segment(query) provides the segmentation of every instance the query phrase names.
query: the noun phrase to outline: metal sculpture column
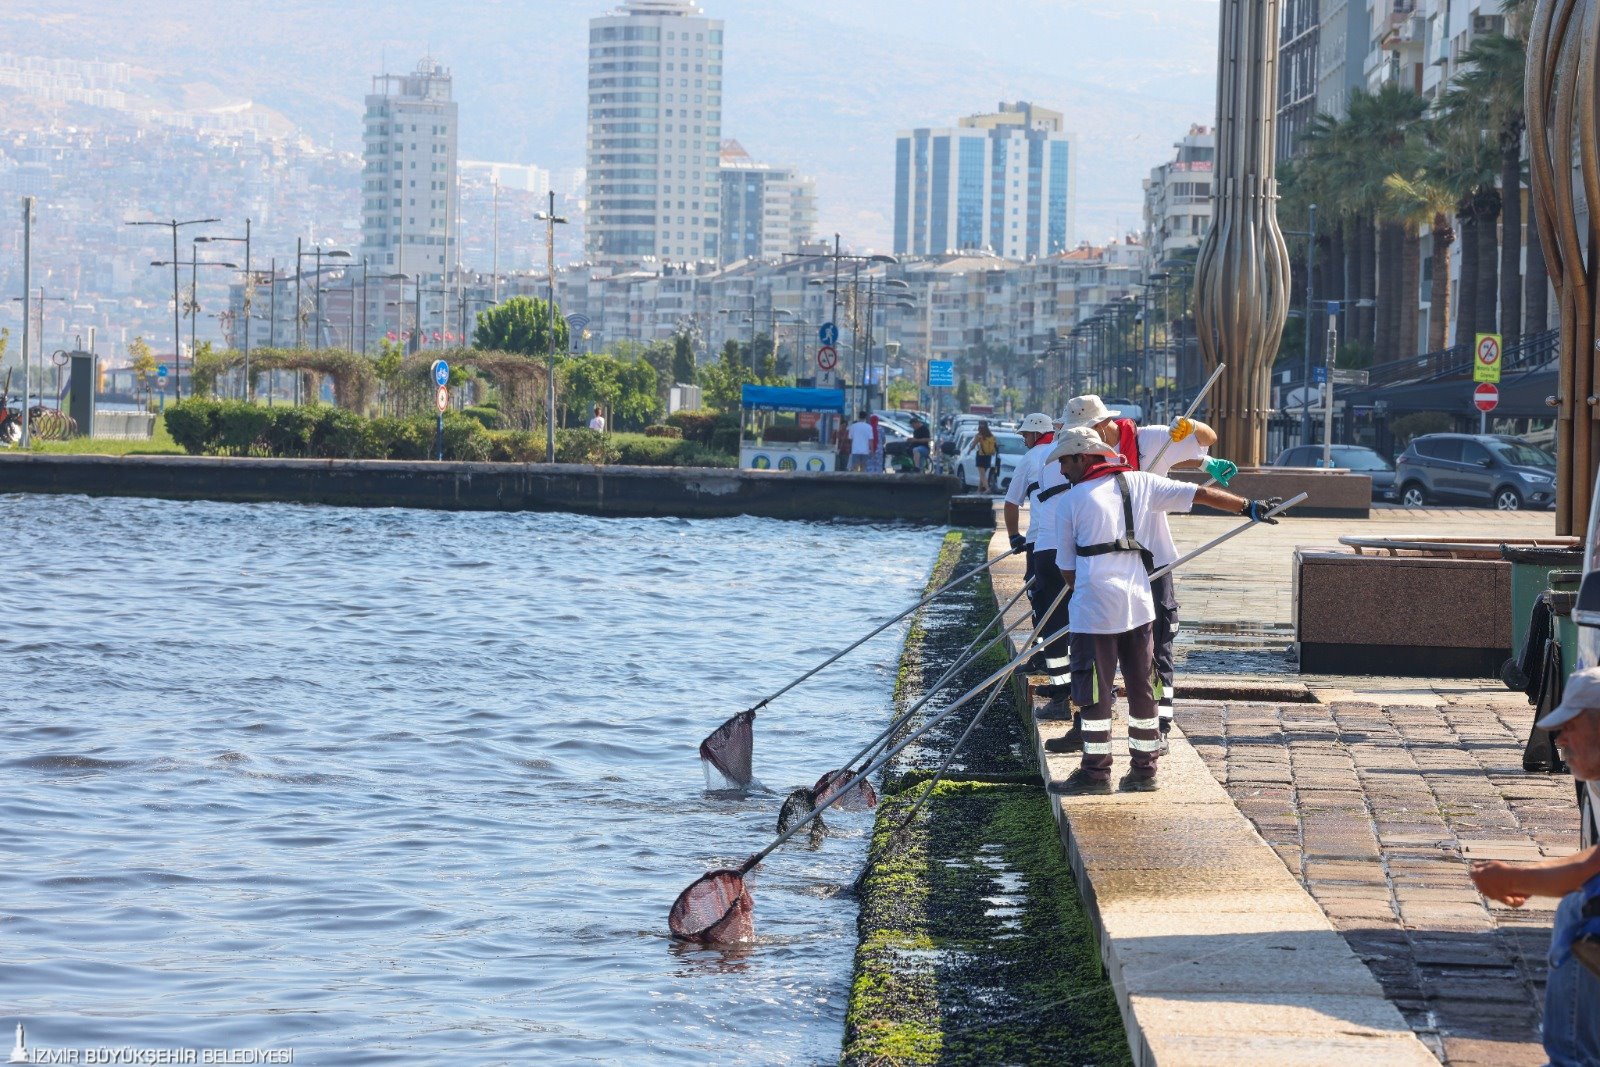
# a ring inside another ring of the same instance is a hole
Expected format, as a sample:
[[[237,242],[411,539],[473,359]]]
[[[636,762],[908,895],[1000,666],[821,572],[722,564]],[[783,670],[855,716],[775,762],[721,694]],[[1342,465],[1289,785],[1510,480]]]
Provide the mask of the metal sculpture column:
[[[1211,369],[1224,362],[1228,368],[1210,400],[1210,414],[1220,436],[1217,451],[1243,465],[1263,462],[1270,400],[1270,371],[1288,314],[1290,260],[1276,214],[1275,143],[1279,0],[1222,0],[1220,22],[1216,151],[1213,193],[1213,220],[1197,260],[1195,313],[1202,353]]]
[[[1525,101],[1530,157],[1531,198],[1550,277],[1557,294],[1560,318],[1560,371],[1556,400],[1557,533],[1582,536],[1585,530],[1600,447],[1597,431],[1596,360],[1595,308],[1600,297],[1600,276],[1587,258],[1600,250],[1600,211],[1584,210],[1585,227],[1579,228],[1579,182],[1584,204],[1600,205],[1600,150],[1596,111],[1598,44],[1593,26],[1600,11],[1597,0],[1538,0],[1528,37]]]

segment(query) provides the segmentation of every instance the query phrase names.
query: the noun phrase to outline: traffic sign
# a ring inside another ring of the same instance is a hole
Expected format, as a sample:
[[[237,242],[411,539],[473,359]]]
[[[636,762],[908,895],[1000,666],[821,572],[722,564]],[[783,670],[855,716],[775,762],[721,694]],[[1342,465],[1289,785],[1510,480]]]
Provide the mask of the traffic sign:
[[[818,349],[816,356],[816,361],[819,368],[824,371],[831,371],[838,365],[838,354],[836,348],[826,345]]]
[[[832,322],[825,322],[820,327],[818,333],[820,343],[824,346],[831,348],[837,346],[839,334],[837,326]]]
[[[1350,385],[1365,386],[1369,384],[1370,372],[1365,370],[1339,369],[1335,368],[1332,373],[1332,380],[1334,385]]]
[[[1495,409],[1498,403],[1499,394],[1497,386],[1491,383],[1483,383],[1476,386],[1474,392],[1474,403],[1479,410],[1487,413]]]
[[[1500,334],[1485,333],[1475,335],[1474,369],[1473,380],[1480,383],[1498,383],[1501,379],[1502,338]]]
[[[444,360],[436,360],[432,365],[433,378],[437,386],[442,388],[448,386],[450,374],[450,365]]]
[[[1312,368],[1312,380],[1313,384],[1321,385],[1326,383],[1328,379],[1328,369],[1325,365]]]
[[[436,404],[438,412],[442,414],[447,410],[449,401],[449,391],[448,387],[444,385],[440,385],[437,390],[436,397]]]
[[[942,387],[951,388],[955,386],[954,361],[930,360],[928,364],[928,386],[933,387]]]
[[[157,372],[158,379],[165,380],[169,375],[169,369],[165,363],[158,365]]]

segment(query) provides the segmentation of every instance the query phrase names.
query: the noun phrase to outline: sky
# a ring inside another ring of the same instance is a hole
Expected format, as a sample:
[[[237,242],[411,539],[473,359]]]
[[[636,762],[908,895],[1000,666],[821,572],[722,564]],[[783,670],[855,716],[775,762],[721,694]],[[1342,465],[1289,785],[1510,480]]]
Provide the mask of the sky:
[[[821,0],[700,0],[708,15],[726,20],[724,136],[738,139],[757,160],[795,165],[818,180],[820,228],[862,248],[889,246],[895,133],[917,125],[952,125],[958,117],[1022,99],[1064,112],[1078,143],[1077,238],[1098,241],[1138,227],[1142,181],[1193,123],[1212,124],[1218,8],[1215,0]],[[251,99],[272,108],[320,143],[359,152],[362,99],[379,68],[404,72],[426,53],[452,68],[460,108],[462,157],[559,167],[581,167],[584,151],[587,19],[609,8],[593,0],[279,0],[267,5],[247,0],[10,0],[0,9],[0,35],[13,53],[130,62],[175,100]]]

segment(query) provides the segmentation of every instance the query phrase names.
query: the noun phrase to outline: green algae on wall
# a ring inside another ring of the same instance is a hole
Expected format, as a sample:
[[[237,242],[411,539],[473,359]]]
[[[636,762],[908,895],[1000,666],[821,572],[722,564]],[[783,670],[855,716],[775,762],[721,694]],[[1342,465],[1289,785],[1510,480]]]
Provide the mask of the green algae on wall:
[[[1125,1064],[1130,1058],[1114,995],[1102,973],[1092,933],[1023,733],[1022,709],[1009,686],[915,820],[902,833],[895,832],[971,715],[960,711],[905,751],[886,771],[867,874],[861,886],[860,939],[846,1021],[842,1062],[848,1065],[911,1064]],[[918,613],[907,637],[894,699],[898,710],[916,701],[997,610],[987,574]],[[948,535],[930,578],[929,591],[983,561],[990,534],[984,531]],[[1005,661],[996,649],[949,682],[925,714],[930,714]]]

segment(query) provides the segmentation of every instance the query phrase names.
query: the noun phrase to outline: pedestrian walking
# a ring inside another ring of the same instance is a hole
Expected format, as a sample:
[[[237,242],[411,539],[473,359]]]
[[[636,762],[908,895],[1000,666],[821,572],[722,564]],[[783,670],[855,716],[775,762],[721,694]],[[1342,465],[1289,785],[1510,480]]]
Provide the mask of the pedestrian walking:
[[[861,410],[848,428],[848,435],[850,443],[849,470],[864,472],[872,449],[874,430],[865,410]]]
[[[975,461],[979,483],[979,492],[992,493],[993,471],[998,455],[998,442],[990,429],[986,420],[980,420],[977,428],[974,449]]]
[[[1225,488],[1238,468],[1227,460],[1209,457],[1209,448],[1218,441],[1215,430],[1201,421],[1179,417],[1170,426],[1156,425],[1142,427],[1108,409],[1098,395],[1089,394],[1069,399],[1062,428],[1089,427],[1133,469],[1163,476],[1178,468],[1203,468]],[[1157,703],[1164,751],[1174,718],[1175,696],[1174,645],[1179,629],[1179,607],[1171,573],[1151,583],[1157,615],[1154,632],[1156,672],[1161,685]],[[1157,513],[1148,544],[1158,569],[1179,558],[1165,513]]]
[[[872,438],[866,468],[867,473],[883,473],[885,456],[884,452],[885,438],[878,416],[874,414],[869,417],[869,424],[872,430]]]
[[[1591,842],[1588,847],[1570,856],[1523,863],[1492,861],[1475,864],[1470,875],[1481,894],[1517,909],[1533,896],[1561,897],[1552,930],[1542,1027],[1543,1043],[1550,1067],[1592,1067],[1600,1062],[1600,848]],[[1600,797],[1600,668],[1592,667],[1577,671],[1568,678],[1562,702],[1536,725],[1551,732],[1574,777],[1584,783],[1592,812]]]
[[[593,416],[589,422],[589,430],[597,432],[604,433],[606,428],[606,421],[602,413],[602,407],[596,404],[593,410]]]
[[[1065,600],[1059,605],[1046,623],[1044,617],[1062,590],[1062,580],[1056,562],[1051,500],[1069,486],[1056,463],[1047,460],[1054,445],[1054,422],[1042,412],[1025,416],[1019,430],[1028,448],[1014,472],[1005,499],[1003,514],[1011,548],[1025,553],[1028,588],[1035,628],[1045,621],[1042,633],[1054,633],[1066,627],[1068,618]],[[1050,699],[1037,716],[1044,719],[1070,718],[1070,685],[1068,637],[1063,636],[1029,660],[1029,670],[1048,674],[1049,684],[1040,691]],[[1020,531],[1021,506],[1028,504],[1029,519],[1026,534]]]
[[[1195,503],[1275,524],[1267,514],[1279,501],[1250,501],[1219,489],[1198,486],[1135,470],[1089,426],[1062,430],[1050,455],[1072,486],[1058,506],[1056,561],[1071,592],[1069,611],[1071,621],[1070,662],[1072,701],[1079,709],[1079,720],[1066,737],[1050,739],[1045,746],[1049,752],[1083,751],[1082,764],[1065,781],[1051,784],[1051,792],[1067,795],[1110,793],[1113,764],[1110,735],[1115,676],[1120,667],[1128,701],[1128,733],[1132,767],[1120,785],[1128,791],[1154,791],[1161,744],[1157,707],[1153,626],[1156,616],[1149,575],[1156,567],[1151,549],[1157,513],[1190,510]]]

